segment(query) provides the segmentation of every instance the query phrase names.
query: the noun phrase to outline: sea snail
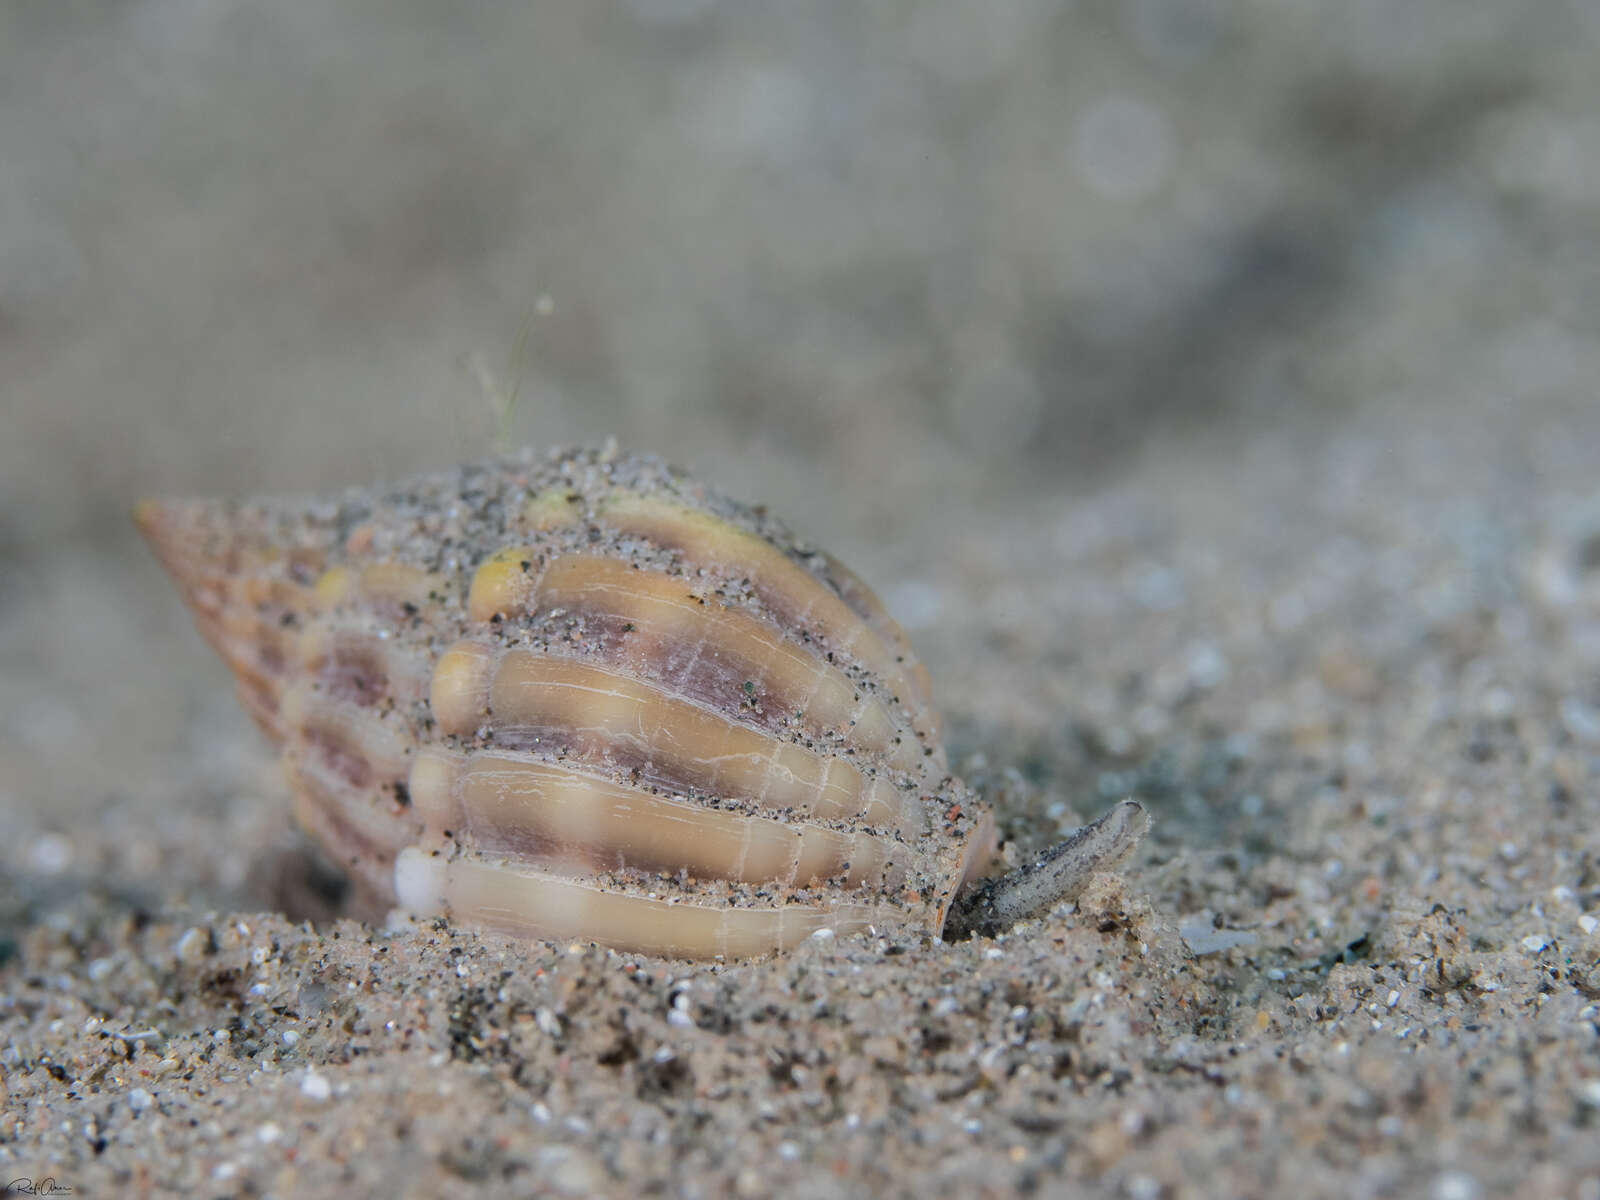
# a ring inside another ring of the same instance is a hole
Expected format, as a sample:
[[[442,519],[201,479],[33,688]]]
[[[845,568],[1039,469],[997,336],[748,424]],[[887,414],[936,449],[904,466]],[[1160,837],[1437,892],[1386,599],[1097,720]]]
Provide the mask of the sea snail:
[[[391,487],[309,500],[143,502],[135,519],[176,582],[202,633],[233,669],[241,702],[279,748],[300,825],[376,900],[520,933],[683,957],[751,956],[789,948],[818,930],[917,928],[935,936],[993,932],[1078,890],[1092,871],[1113,867],[1134,849],[1149,823],[1141,806],[1127,800],[1029,866],[982,882],[996,848],[993,821],[979,798],[948,770],[928,678],[899,627],[858,577],[759,509],[732,502],[655,459],[607,450],[503,457]]]

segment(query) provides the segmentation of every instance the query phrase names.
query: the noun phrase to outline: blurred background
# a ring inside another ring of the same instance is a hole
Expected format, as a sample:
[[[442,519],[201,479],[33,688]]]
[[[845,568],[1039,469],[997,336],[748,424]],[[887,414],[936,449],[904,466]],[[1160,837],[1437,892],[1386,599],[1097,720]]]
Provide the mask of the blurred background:
[[[521,386],[511,434],[541,444],[613,434],[785,506],[827,504],[814,480],[871,477],[866,515],[884,522],[932,470],[955,492],[1103,478],[1156,429],[1317,408],[1337,424],[1359,405],[1495,389],[1512,401],[1566,386],[1581,367],[1600,280],[1600,4],[1245,0],[999,0],[981,5],[728,4],[711,0],[545,3],[268,5],[231,0],[13,1],[0,8],[0,474],[7,541],[27,547],[118,532],[130,497],[148,492],[283,489],[385,476],[486,451],[496,430],[484,380]]]
[[[1104,631],[1081,613],[1044,615],[1114,645],[1119,595],[1140,613],[1182,614],[1195,595],[1173,547],[1242,527],[1264,573],[1325,540],[1315,506],[1273,540],[1264,513],[1324,486],[1343,496],[1346,529],[1375,514],[1358,496],[1392,461],[1387,487],[1472,493],[1477,452],[1495,481],[1559,475],[1580,512],[1600,359],[1600,1],[992,0],[981,5],[731,3],[715,1],[278,4],[222,0],[7,0],[0,15],[0,790],[44,870],[77,852],[61,840],[74,812],[126,808],[130,828],[183,792],[186,813],[265,756],[126,519],[139,495],[300,490],[391,478],[520,442],[619,441],[666,455],[736,495],[769,503],[861,569],[913,628],[939,678],[1000,647],[1023,673],[944,692],[961,722],[1049,735],[1070,692],[1014,632],[1037,597],[1078,587],[1064,571],[1116,546]],[[1216,625],[1163,633],[1194,678],[1241,681],[1248,644]],[[1106,755],[1164,735],[1163,708],[1108,688],[1096,702]],[[1224,539],[1207,568],[1247,588],[1252,568]],[[1467,524],[1463,554],[1517,533]],[[1492,457],[1506,431],[1531,430],[1513,462]]]

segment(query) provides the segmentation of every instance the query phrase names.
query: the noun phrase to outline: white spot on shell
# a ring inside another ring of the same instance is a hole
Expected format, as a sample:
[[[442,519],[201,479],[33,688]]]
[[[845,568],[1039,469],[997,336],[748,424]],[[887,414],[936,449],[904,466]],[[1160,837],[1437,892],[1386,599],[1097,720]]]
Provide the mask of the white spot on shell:
[[[427,914],[439,911],[442,906],[445,878],[445,865],[417,848],[407,848],[397,856],[394,871],[395,895],[401,906],[414,913]]]

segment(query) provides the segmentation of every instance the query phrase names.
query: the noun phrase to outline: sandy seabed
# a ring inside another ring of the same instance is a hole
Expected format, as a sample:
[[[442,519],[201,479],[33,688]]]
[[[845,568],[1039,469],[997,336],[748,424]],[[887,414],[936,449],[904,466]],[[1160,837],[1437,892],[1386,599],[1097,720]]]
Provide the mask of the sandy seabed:
[[[930,661],[955,756],[996,805],[1015,855],[1129,793],[1156,815],[1153,837],[1124,876],[999,938],[953,945],[863,936],[816,940],[776,961],[693,965],[579,945],[523,944],[437,922],[364,924],[339,914],[336,883],[292,830],[266,746],[224,702],[224,685],[155,572],[133,549],[48,561],[45,582],[8,615],[12,638],[76,621],[85,632],[64,666],[115,680],[85,716],[39,714],[37,736],[117,741],[117,713],[178,731],[133,764],[177,781],[162,797],[110,785],[89,811],[52,793],[46,757],[11,758],[0,975],[0,1164],[12,1179],[53,1179],[78,1194],[331,1195],[1056,1195],[1600,1196],[1600,498],[1593,485],[1596,409],[1482,404],[1392,414],[1374,406],[1340,429],[1282,425],[1154,440],[1133,468],[1097,492],[968,512],[894,548],[878,578]],[[132,716],[151,658],[160,659],[159,716]]]

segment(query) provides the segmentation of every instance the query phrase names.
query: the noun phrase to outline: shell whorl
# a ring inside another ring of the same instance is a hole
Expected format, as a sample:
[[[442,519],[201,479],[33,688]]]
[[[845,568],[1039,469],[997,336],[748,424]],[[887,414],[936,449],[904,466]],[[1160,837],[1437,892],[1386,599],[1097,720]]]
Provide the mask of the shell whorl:
[[[762,512],[729,501],[653,459],[580,451],[538,460],[530,454],[482,463],[379,492],[351,492],[327,500],[143,504],[136,519],[181,588],[201,630],[234,670],[242,702],[280,749],[300,822],[365,886],[408,907],[527,933],[693,957],[749,955],[788,947],[817,929],[910,926],[938,934],[956,888],[988,863],[993,826],[946,766],[926,673],[875,596],[854,575]]]

